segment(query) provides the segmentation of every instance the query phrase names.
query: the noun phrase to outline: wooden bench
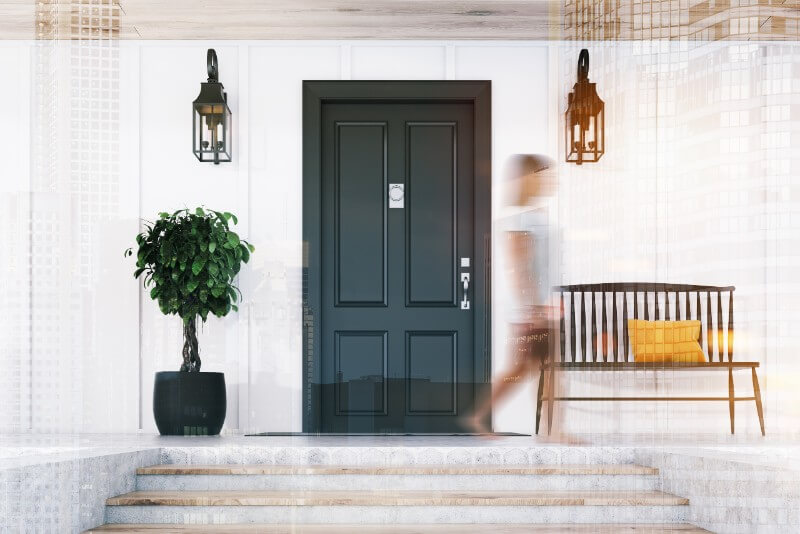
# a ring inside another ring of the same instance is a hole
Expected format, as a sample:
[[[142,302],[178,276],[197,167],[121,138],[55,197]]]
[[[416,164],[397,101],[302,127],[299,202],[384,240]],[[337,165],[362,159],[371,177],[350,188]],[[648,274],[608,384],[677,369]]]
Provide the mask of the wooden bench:
[[[542,404],[546,401],[548,409],[548,434],[551,430],[554,401],[728,401],[731,433],[734,433],[735,401],[755,401],[762,435],[765,434],[761,396],[756,370],[759,365],[757,361],[733,361],[733,339],[734,327],[733,294],[736,287],[654,283],[608,283],[568,285],[554,288],[560,303],[560,350],[551,350],[541,369],[537,397],[536,420],[536,434],[539,432]],[[566,371],[617,371],[640,370],[697,371],[720,370],[728,372],[728,396],[646,397],[556,397],[553,386],[556,369]],[[635,362],[629,342],[628,318],[649,320],[652,314],[653,320],[681,320],[692,319],[701,321],[700,343],[705,349],[708,361],[692,363],[666,362]],[[733,370],[751,369],[754,396],[737,398],[734,394]],[[723,325],[723,296],[726,292],[728,301],[727,325]],[[590,308],[587,322],[587,304]],[[545,375],[549,384],[545,388]]]

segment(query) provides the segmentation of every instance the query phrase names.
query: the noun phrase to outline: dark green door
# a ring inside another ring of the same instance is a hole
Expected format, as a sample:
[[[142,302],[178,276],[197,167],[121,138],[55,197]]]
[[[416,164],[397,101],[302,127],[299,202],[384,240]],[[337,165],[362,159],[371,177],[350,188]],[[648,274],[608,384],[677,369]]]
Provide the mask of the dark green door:
[[[473,410],[476,394],[475,301],[474,152],[473,103],[375,102],[324,102],[321,111],[321,229],[320,376],[319,429],[324,432],[377,433],[412,432],[417,433],[460,432],[459,418]]]

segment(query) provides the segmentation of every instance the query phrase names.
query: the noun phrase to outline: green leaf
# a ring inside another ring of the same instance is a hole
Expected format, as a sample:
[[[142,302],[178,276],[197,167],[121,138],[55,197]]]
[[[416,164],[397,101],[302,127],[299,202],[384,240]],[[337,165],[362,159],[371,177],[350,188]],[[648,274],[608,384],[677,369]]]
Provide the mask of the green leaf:
[[[165,219],[170,217],[170,214],[166,212],[161,212],[158,214],[161,219]]]
[[[134,273],[134,278],[138,278],[145,270],[145,268],[138,268]]]
[[[211,254],[212,253],[216,250],[216,246],[217,246],[215,241],[211,241],[208,245],[208,250]]]
[[[234,232],[228,232],[227,237],[227,241],[230,245],[234,246],[238,246],[240,242],[240,239],[238,235]]]
[[[159,287],[157,286],[150,291],[150,297],[153,299],[157,299],[159,292]]]
[[[205,265],[205,259],[201,257],[197,257],[192,264],[192,272],[195,276],[199,274],[202,270]]]
[[[251,244],[250,243],[246,243],[248,250],[249,248],[250,253],[253,253],[255,251],[255,247]]]
[[[216,277],[219,271],[219,267],[215,264],[211,262],[208,266],[208,270],[211,275],[215,277]]]
[[[232,302],[236,302],[238,300],[242,300],[238,297],[240,297],[241,293],[237,294],[238,288],[234,287],[236,286],[229,285],[226,288]]]
[[[226,292],[224,286],[223,288],[219,287],[215,287],[211,289],[211,293],[215,298],[219,298],[221,296]]]
[[[186,287],[188,293],[191,293],[195,291],[195,290],[199,285],[199,281],[197,280],[191,280],[187,282]]]
[[[199,217],[205,217],[205,212],[202,207],[197,207],[195,211],[195,214]]]
[[[224,214],[218,211],[214,211],[213,213],[215,214],[218,220],[222,227],[226,229],[228,228],[228,221]]]

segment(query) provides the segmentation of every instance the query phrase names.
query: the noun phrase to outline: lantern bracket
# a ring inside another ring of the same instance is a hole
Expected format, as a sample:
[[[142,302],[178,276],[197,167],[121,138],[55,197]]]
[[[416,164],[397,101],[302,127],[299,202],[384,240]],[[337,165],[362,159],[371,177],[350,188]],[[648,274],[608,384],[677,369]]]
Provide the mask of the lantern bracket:
[[[216,53],[214,49],[208,49],[207,54],[207,61],[208,83],[218,82],[218,61]]]

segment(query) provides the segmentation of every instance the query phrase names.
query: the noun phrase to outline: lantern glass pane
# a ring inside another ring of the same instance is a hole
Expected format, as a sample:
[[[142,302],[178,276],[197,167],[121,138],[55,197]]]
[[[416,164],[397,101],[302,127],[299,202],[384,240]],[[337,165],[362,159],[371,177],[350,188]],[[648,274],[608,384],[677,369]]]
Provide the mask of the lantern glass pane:
[[[193,112],[193,150],[196,156],[202,161],[202,145],[206,138],[206,133],[203,127],[203,117],[198,112],[196,107]]]

